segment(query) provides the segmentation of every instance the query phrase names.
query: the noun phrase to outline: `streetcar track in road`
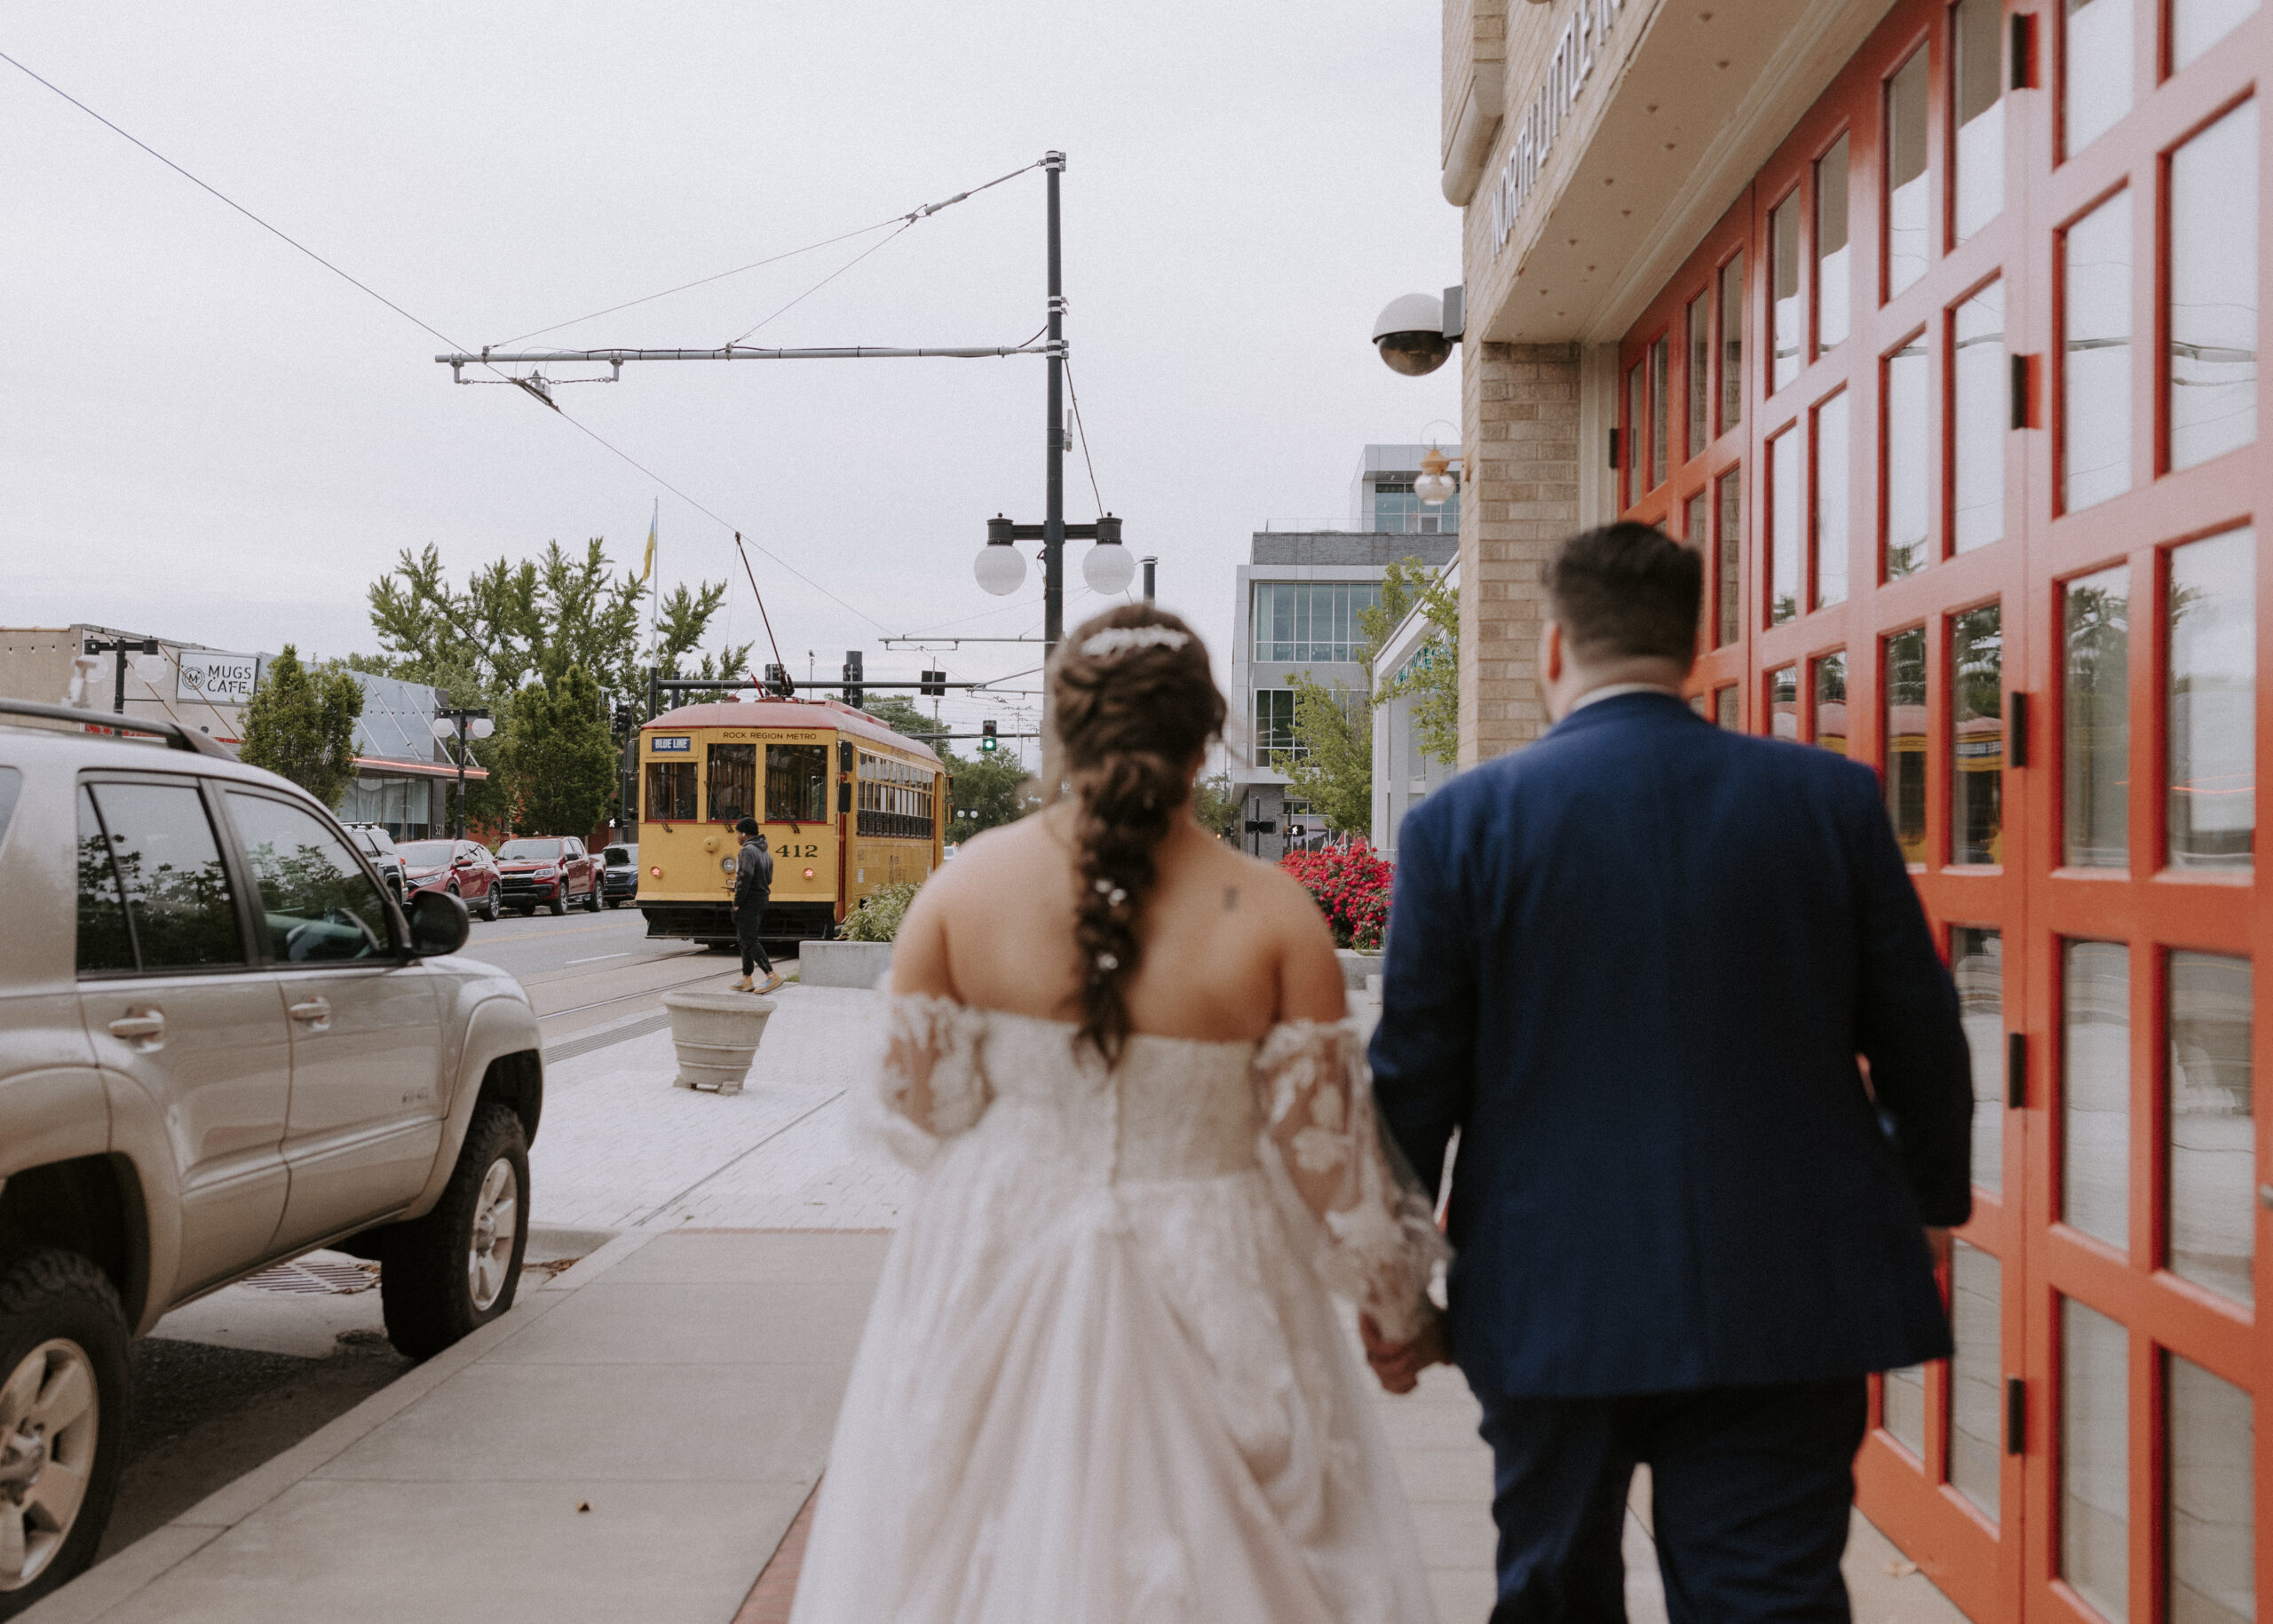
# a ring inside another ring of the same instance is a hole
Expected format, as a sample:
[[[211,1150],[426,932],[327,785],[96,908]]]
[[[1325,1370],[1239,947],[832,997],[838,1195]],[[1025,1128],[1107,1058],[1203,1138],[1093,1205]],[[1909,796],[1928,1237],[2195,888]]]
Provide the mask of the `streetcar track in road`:
[[[540,1014],[536,1017],[540,1021],[647,996],[708,979],[726,973],[722,962],[720,967],[699,975],[614,996]]]

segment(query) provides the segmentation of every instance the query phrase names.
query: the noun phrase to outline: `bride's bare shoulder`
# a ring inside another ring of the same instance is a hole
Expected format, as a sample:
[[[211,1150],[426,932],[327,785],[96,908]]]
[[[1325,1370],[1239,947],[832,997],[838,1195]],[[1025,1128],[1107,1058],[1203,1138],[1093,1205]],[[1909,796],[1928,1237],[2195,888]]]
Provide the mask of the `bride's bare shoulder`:
[[[954,860],[942,866],[931,883],[953,890],[974,883],[997,883],[1007,870],[1031,876],[1048,867],[1054,861],[1064,865],[1070,859],[1047,826],[1046,814],[1034,814],[983,832],[962,843]]]
[[[1210,839],[1193,844],[1193,870],[1210,884],[1226,888],[1226,909],[1248,907],[1259,910],[1276,922],[1305,926],[1322,925],[1318,910],[1303,887],[1275,864],[1257,859],[1217,840]]]

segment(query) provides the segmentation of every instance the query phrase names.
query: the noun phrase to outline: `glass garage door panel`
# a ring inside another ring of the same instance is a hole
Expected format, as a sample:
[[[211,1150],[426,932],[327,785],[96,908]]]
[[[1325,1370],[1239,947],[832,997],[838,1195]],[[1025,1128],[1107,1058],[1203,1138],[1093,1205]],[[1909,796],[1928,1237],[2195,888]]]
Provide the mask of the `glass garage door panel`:
[[[2173,868],[2246,870],[2251,867],[2254,815],[2255,532],[2245,528],[2171,550],[2169,568],[2167,754],[2168,862]]]
[[[2254,1561],[2253,1469],[2254,1438],[2253,1407],[2250,1394],[2176,1355],[2165,1354],[2168,1451],[2166,1515],[2168,1548],[2168,1616],[2173,1624],[2242,1624],[2257,1617]]]
[[[2006,1026],[2004,1013],[2004,954],[2001,931],[1992,928],[1958,925],[1952,931],[1951,967],[1960,999],[1960,1015],[1969,1052],[1975,1104],[1971,1122],[1971,1178],[1976,1186],[1994,1193],[2001,1190],[2006,1081]]]
[[[2070,1226],[2118,1248],[2127,1248],[2131,1086],[2129,952],[2123,943],[2069,942],[2063,952],[2064,1042],[2062,1118],[2062,1217]]]
[[[2252,1270],[2256,1210],[2252,1051],[2252,973],[2248,959],[2177,950],[2167,961],[2169,1266],[2174,1272],[2242,1303],[2253,1301]]]
[[[1961,1240],[1952,1246],[1950,1308],[1955,1354],[1950,1365],[1951,1417],[1948,1473],[1950,1483],[1982,1513],[1993,1520],[2000,1517],[2002,1448],[2002,1267],[1996,1257]]]
[[[2128,1618],[2129,1413],[2127,1337],[2123,1327],[2071,1297],[2061,1301],[2060,1573],[2072,1588],[2104,1618],[2120,1624]]]

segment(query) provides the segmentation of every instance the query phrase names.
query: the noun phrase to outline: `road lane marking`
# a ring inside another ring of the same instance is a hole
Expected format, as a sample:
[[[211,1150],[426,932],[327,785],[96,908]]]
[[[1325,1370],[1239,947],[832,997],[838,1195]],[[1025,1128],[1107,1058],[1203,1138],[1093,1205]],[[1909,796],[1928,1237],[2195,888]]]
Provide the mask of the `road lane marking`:
[[[612,954],[589,956],[565,961],[564,967],[631,956],[628,951]]]

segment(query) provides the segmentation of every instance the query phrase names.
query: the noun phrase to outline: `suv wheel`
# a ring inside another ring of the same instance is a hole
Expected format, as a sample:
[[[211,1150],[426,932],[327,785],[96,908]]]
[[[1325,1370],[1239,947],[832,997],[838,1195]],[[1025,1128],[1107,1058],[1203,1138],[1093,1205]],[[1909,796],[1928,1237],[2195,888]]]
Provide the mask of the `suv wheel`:
[[[494,883],[486,893],[484,918],[487,923],[495,923],[499,918],[502,912],[497,888]]]
[[[109,1517],[123,1461],[130,1385],[127,1326],[115,1290],[96,1265],[75,1254],[49,1249],[0,1262],[0,1617],[12,1616],[89,1566]]]
[[[602,895],[602,883],[596,876],[588,891],[585,905],[586,912],[599,913],[604,906]]]
[[[390,1234],[380,1275],[385,1331],[397,1349],[413,1359],[427,1359],[505,1312],[514,1299],[525,1248],[528,1168],[526,1136],[519,1116],[505,1105],[479,1105],[448,1184],[437,1207],[424,1218],[400,1226]]]

